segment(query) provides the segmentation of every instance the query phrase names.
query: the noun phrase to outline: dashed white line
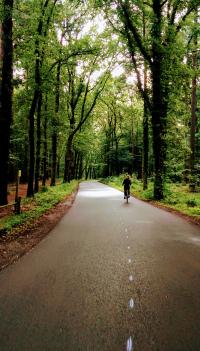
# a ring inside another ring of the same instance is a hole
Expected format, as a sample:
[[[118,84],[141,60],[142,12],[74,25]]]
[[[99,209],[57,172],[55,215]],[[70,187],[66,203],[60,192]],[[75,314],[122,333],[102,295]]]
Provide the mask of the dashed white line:
[[[128,261],[128,263],[131,263],[131,258],[129,258]]]
[[[129,306],[132,310],[134,307],[134,300],[131,298],[129,301]]]
[[[131,274],[129,277],[129,281],[133,281],[133,276]]]
[[[128,229],[126,227],[125,230],[126,234],[128,231]]]
[[[127,341],[127,345],[126,350],[128,351],[132,351],[133,349],[133,344],[131,336],[130,336],[128,340]]]
[[[128,240],[128,235],[126,237]]]

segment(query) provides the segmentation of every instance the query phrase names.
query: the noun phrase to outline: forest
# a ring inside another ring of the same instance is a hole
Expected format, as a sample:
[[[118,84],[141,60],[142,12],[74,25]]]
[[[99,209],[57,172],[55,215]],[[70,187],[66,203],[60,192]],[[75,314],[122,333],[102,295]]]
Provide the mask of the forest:
[[[59,178],[65,183],[80,179],[116,177],[127,172],[142,183],[143,189],[148,189],[149,183],[153,184],[153,199],[162,200],[165,196],[166,183],[186,184],[189,192],[198,192],[200,185],[200,150],[199,61],[200,57],[199,42],[199,0],[26,0],[2,0],[0,7],[0,145],[0,205],[6,205],[8,201],[8,184],[16,182],[20,170],[20,183],[27,183],[27,197],[31,197],[48,184],[55,186]]]

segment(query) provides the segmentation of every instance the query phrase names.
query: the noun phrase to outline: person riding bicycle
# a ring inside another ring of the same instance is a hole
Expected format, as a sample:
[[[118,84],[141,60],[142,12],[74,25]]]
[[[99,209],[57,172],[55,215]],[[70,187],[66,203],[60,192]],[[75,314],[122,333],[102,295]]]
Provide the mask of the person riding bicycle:
[[[123,181],[122,185],[124,186],[124,200],[128,194],[128,197],[130,197],[130,188],[131,184],[130,175],[129,177],[128,173]]]

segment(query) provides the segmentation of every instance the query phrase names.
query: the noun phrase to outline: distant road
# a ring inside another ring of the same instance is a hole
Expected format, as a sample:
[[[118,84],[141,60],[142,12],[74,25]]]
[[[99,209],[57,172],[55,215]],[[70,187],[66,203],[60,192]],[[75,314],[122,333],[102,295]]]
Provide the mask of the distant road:
[[[49,235],[35,248],[17,262],[0,273],[0,351],[116,351],[120,350],[151,351],[200,351],[200,233],[199,228],[172,214],[135,199],[131,197],[129,205],[125,203],[121,192],[94,181],[81,183],[80,188],[73,206]]]

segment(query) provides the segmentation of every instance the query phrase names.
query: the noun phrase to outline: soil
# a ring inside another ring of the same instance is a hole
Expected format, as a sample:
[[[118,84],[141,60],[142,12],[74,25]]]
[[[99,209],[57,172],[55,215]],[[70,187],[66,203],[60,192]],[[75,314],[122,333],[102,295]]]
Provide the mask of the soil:
[[[0,270],[1,270],[18,259],[20,257],[29,251],[41,241],[54,227],[59,221],[66,213],[72,205],[75,199],[76,193],[74,193],[65,198],[65,199],[32,223],[27,226],[20,227],[13,231],[11,234],[0,237]],[[3,210],[5,216],[5,211],[9,212],[8,208],[4,209]]]

